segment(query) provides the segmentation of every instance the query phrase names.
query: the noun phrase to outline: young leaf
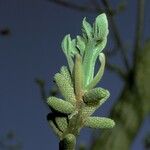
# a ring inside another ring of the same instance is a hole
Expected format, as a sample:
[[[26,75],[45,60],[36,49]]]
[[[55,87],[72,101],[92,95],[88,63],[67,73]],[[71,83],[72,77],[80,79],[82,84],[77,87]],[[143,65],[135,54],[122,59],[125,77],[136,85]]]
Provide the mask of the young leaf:
[[[96,75],[91,82],[87,85],[86,89],[91,89],[96,86],[101,79],[104,73],[105,65],[105,55],[102,53],[100,53],[99,56],[99,58],[101,65]]]
[[[94,55],[93,56],[95,45],[95,41],[90,41],[86,44],[86,48],[85,53],[83,59],[83,63],[84,77],[84,86],[87,86],[92,78],[92,77],[94,73],[94,68],[95,64]]]
[[[65,53],[66,57],[70,56],[71,54],[71,38],[69,33],[68,35],[67,35],[64,37],[62,42],[61,45],[62,48],[64,53]]]
[[[103,40],[99,40],[96,42],[94,54],[97,59],[97,57],[98,55],[102,52],[105,47],[107,43],[107,38],[106,36]]]
[[[69,34],[65,36],[63,40],[61,45],[64,53],[65,53],[66,57],[72,57],[77,53],[76,44],[76,39],[71,40],[70,34]]]
[[[97,17],[96,17],[93,27],[95,40],[96,38],[98,40],[99,38],[99,40],[104,38],[107,37],[109,31],[108,30],[108,21],[106,15],[107,14],[102,13],[104,14],[102,14]]]
[[[61,46],[65,55],[67,59],[70,71],[72,72],[73,66],[74,64],[72,58],[74,55],[75,52],[76,54],[75,49],[75,48],[72,41],[71,40],[70,34],[69,34],[65,36],[61,44]]]
[[[84,18],[82,22],[82,28],[83,36],[87,38],[87,39],[91,39],[92,37],[92,28],[90,24],[86,21],[86,18]]]
[[[85,43],[84,39],[80,36],[77,36],[77,44],[76,45],[77,47],[80,51],[80,55],[83,56],[85,49]]]

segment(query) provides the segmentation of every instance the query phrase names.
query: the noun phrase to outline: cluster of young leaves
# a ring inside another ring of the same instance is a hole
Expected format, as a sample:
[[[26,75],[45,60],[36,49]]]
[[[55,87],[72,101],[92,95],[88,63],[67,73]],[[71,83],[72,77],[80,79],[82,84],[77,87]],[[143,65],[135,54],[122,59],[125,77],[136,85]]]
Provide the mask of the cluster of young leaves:
[[[105,55],[102,51],[106,45],[107,41],[108,29],[108,23],[107,18],[105,14],[100,14],[95,20],[92,27],[86,20],[86,18],[83,19],[82,26],[82,35],[75,38],[77,39],[71,39],[69,34],[65,36],[62,42],[62,48],[65,55],[67,59],[69,68],[65,66],[61,66],[60,72],[55,74],[54,79],[55,82],[58,87],[60,92],[63,97],[63,99],[51,96],[47,99],[47,103],[51,109],[53,113],[48,114],[47,118],[51,126],[60,139],[65,143],[62,145],[66,147],[63,149],[73,149],[75,144],[76,140],[75,136],[79,134],[81,127],[100,128],[111,128],[115,125],[114,121],[108,118],[102,117],[95,117],[91,116],[95,111],[97,109],[109,98],[109,91],[105,89],[101,88],[94,88],[100,80],[103,75],[104,70],[105,66]],[[99,69],[95,76],[94,72],[95,64],[98,57],[101,64]]]

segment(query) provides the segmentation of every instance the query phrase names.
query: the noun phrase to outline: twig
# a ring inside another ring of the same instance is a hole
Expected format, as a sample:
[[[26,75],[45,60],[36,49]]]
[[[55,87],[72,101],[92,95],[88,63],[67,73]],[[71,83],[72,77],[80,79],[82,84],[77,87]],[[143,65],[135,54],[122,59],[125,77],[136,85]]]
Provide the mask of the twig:
[[[144,8],[145,0],[137,0],[138,4],[137,5],[137,20],[135,33],[135,37],[134,52],[134,56],[133,54],[134,58],[134,64],[136,61],[137,55],[141,47],[142,38],[143,30],[144,16]]]
[[[112,9],[110,4],[108,0],[102,0],[103,5],[106,7],[107,11],[106,13],[108,14],[110,22],[111,22],[110,25],[111,25],[114,36],[115,39],[118,46],[119,49],[120,47],[120,51],[122,55],[121,55],[124,62],[125,66],[128,72],[130,69],[130,68],[127,57],[125,50],[126,51],[124,47],[124,45],[121,39],[117,26],[112,15]],[[107,13],[108,12],[110,13]]]
[[[45,81],[41,79],[37,79],[39,78],[35,79],[35,81],[39,87],[40,89],[41,97],[44,103],[46,103],[46,98],[47,98],[45,90]]]
[[[106,65],[107,69],[108,69],[116,73],[124,80],[128,79],[127,78],[127,77],[126,73],[117,66],[115,65],[109,64],[111,63],[106,62]]]
[[[79,11],[83,11],[84,13],[84,11],[88,12],[92,12],[95,13],[95,8],[87,6],[81,5],[79,5],[70,1],[60,0],[49,0],[49,2],[52,2],[63,6],[69,8],[74,9]]]
[[[94,7],[96,12],[99,12],[101,9],[102,11],[102,9],[99,4],[97,0],[90,0],[91,3]]]
[[[91,0],[92,3],[94,7],[90,7],[89,5],[86,6],[77,4],[70,1],[60,0],[49,0],[47,1],[52,2],[65,7],[68,8],[83,12],[99,13],[106,12],[108,13],[107,10],[103,10],[105,9],[101,8],[96,4],[99,4],[95,1],[97,0],[92,1],[94,0]],[[113,14],[114,16],[117,12],[117,10],[113,9],[111,11],[112,16]]]

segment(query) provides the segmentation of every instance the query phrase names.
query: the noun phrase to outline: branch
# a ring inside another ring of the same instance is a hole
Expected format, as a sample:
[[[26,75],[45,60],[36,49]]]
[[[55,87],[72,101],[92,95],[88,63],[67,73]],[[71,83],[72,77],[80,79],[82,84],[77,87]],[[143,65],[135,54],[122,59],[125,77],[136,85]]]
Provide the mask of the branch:
[[[117,66],[115,65],[109,64],[111,63],[106,62],[106,65],[107,69],[111,70],[109,71],[114,71],[116,73],[124,80],[128,79],[127,78],[126,73],[121,69]]]
[[[52,2],[60,5],[65,7],[80,11],[84,12],[84,11],[88,12],[92,12],[95,13],[95,8],[87,6],[79,5],[74,3],[70,1],[60,0],[49,0],[49,2]]]
[[[46,105],[47,107],[47,103],[46,102],[48,97],[50,96],[54,96],[58,95],[58,90],[56,86],[53,86],[50,90],[48,94],[46,94],[45,85],[45,81],[41,79],[37,78],[36,77],[35,81],[39,87],[40,91],[41,97],[43,101]]]
[[[4,36],[8,36],[11,35],[11,32],[9,28],[8,27],[4,27],[6,28],[0,29],[0,35]]]
[[[120,47],[120,51],[122,55],[121,55],[124,62],[125,66],[128,72],[130,68],[127,57],[125,50],[126,51],[124,47],[124,45],[121,39],[117,26],[112,15],[112,8],[108,0],[102,0],[103,5],[106,7],[107,11],[106,13],[108,14],[110,22],[110,26],[111,25],[114,36],[115,39],[118,46],[119,49]]]
[[[92,4],[94,7],[90,7],[89,5],[86,6],[77,4],[70,1],[60,0],[49,0],[47,1],[52,2],[62,6],[68,8],[83,12],[99,13],[106,12],[108,13],[106,9],[105,11],[104,9],[99,7],[97,4],[98,4],[96,0],[91,0]],[[111,12],[112,16],[113,15],[117,14],[118,10],[112,9]]]
[[[40,91],[41,97],[44,103],[46,103],[47,95],[46,97],[45,86],[45,81],[41,79],[37,79],[39,78],[35,79],[35,81],[39,87],[40,89]]]
[[[138,4],[137,5],[137,20],[135,33],[135,37],[134,52],[134,62],[136,62],[137,55],[141,47],[142,38],[143,30],[144,16],[144,8],[145,0],[137,0]]]

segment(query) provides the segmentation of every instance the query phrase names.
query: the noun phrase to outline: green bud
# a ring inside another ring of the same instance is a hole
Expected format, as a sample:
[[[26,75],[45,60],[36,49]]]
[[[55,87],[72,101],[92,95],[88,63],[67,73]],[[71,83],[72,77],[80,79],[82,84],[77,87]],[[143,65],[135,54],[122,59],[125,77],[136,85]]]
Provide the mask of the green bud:
[[[71,75],[67,67],[66,66],[62,66],[60,72],[65,78],[72,87],[73,87],[73,85]]]
[[[64,138],[62,142],[62,143],[63,148],[61,149],[68,150],[75,150],[76,140],[75,136],[72,134],[67,134]]]
[[[84,125],[86,126],[84,127],[95,128],[103,128],[101,129],[106,128],[113,128],[115,126],[115,122],[111,119],[103,117],[88,117],[87,120],[86,120]]]
[[[61,139],[63,133],[59,130],[54,120],[55,116],[55,114],[51,113],[50,112],[47,116],[47,119],[49,126],[50,124],[50,128],[51,126],[53,130],[57,136]]]
[[[101,103],[102,103],[101,100],[106,99],[107,101],[106,97],[108,97],[109,93],[110,92],[106,90],[101,88],[94,88],[96,89],[92,89],[85,93],[83,97],[84,102],[88,104],[86,105],[92,105],[90,106],[95,105],[97,105]]]
[[[99,106],[95,107],[97,106],[91,106],[93,105],[89,106],[91,105],[87,105],[82,109],[82,113],[84,117],[82,118],[90,117],[88,116],[92,115]]]
[[[62,74],[58,73],[56,75],[55,73],[54,79],[59,89],[65,100],[73,104],[74,105],[76,100],[75,99],[75,95],[73,87],[70,85],[70,80],[67,80]]]
[[[62,133],[56,126],[52,120],[49,120],[48,124],[49,122],[49,124],[52,128],[56,135],[60,138],[61,138],[62,134]]]
[[[54,97],[49,97],[47,100],[48,105],[53,109],[59,112],[66,114],[71,114],[75,109],[75,107],[70,103],[61,99]]]
[[[67,118],[62,116],[63,117],[56,117],[55,120],[59,129],[63,132],[65,132],[65,130],[66,130],[68,125],[67,120]]]

